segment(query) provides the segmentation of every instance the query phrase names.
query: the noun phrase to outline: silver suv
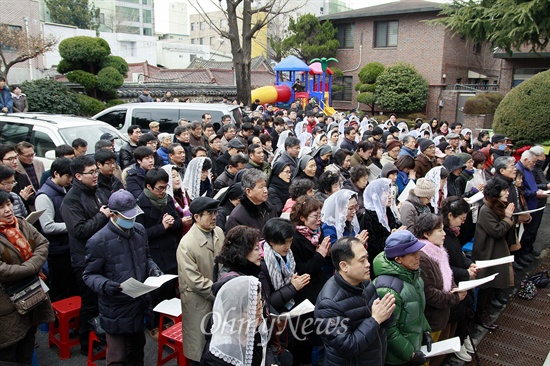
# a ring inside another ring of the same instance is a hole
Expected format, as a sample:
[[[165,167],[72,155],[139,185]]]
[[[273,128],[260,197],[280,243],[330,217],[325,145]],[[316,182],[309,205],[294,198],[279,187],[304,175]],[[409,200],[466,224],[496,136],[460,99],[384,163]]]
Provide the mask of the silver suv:
[[[15,145],[22,141],[27,141],[34,145],[35,154],[38,159],[44,162],[47,169],[55,158],[54,149],[59,145],[66,144],[71,145],[72,141],[77,138],[82,138],[88,142],[88,154],[94,154],[94,144],[99,140],[101,135],[107,132],[119,138],[115,140],[115,149],[119,150],[122,145],[125,141],[123,136],[114,128],[106,123],[100,121],[79,117],[67,115],[60,115],[36,113],[17,113],[13,114],[0,114],[0,143],[5,144],[11,144]]]

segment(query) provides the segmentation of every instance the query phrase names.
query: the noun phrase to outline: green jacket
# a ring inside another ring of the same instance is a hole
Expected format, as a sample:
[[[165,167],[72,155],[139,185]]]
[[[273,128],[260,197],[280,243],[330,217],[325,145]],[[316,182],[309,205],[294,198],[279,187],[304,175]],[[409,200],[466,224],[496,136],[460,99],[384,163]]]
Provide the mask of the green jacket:
[[[394,322],[387,330],[388,345],[387,349],[386,364],[393,365],[399,365],[408,362],[414,351],[420,350],[424,331],[430,331],[430,327],[425,317],[424,312],[425,305],[424,284],[420,274],[420,270],[409,271],[394,261],[388,259],[383,251],[375,257],[373,265],[375,275],[377,276],[373,282],[381,299],[387,293],[391,293],[395,298],[395,308],[393,314]]]

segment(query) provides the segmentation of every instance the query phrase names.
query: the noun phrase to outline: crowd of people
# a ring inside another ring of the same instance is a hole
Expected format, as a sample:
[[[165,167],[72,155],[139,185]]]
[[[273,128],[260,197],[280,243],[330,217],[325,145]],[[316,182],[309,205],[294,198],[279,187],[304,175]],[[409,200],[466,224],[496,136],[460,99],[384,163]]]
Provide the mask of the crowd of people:
[[[411,126],[393,116],[378,125],[354,112],[324,116],[313,100],[303,107],[294,102],[288,110],[258,105],[235,126],[228,115],[215,125],[207,112],[200,121],[181,120],[173,134],[159,133],[159,122],[151,122],[145,134],[137,124],[127,128],[128,140],[118,153],[114,151],[114,136],[106,132],[88,155],[88,141],[81,138],[55,148],[55,160],[46,172],[29,142],[0,146],[0,318],[6,328],[0,335],[0,360],[30,364],[38,324],[54,321],[51,303],[77,294],[82,299],[79,334],[82,354],[87,354],[90,330],[106,332],[107,365],[143,364],[146,333],[156,340],[159,333],[159,314],[151,311],[160,301],[181,298],[184,353],[190,365],[344,365],[439,365],[442,357],[427,358],[420,347],[458,335],[463,348],[455,355],[465,362],[471,360],[472,342],[468,335],[471,322],[494,331],[499,327],[491,318],[491,308],[502,308],[508,301],[505,290],[513,285],[514,271],[520,271],[539,254],[533,248],[544,210],[524,213],[545,206],[550,186],[544,171],[547,160],[542,146],[516,148],[504,135],[481,133],[476,138],[459,123],[418,120]],[[49,297],[24,314],[8,295],[10,286],[37,276],[49,285]],[[151,293],[134,298],[125,294],[120,284],[131,278],[143,282],[146,278],[166,274],[178,275]],[[473,291],[456,291],[458,283],[497,273],[496,279],[480,287],[475,307]],[[474,261],[500,258],[514,254],[514,263],[479,269]],[[292,318],[278,316],[309,300],[315,310]],[[24,219],[33,211],[43,211],[34,226]],[[473,239],[471,258],[461,248]]]

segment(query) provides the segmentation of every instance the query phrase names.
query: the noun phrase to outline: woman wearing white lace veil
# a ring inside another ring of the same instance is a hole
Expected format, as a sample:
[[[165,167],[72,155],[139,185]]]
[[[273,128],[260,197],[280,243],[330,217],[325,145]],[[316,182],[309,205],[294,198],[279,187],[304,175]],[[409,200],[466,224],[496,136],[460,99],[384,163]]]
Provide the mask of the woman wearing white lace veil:
[[[203,195],[209,196],[212,191],[212,187],[209,176],[212,164],[209,158],[205,157],[198,157],[192,159],[189,163],[185,173],[182,185],[187,190],[189,198],[192,200]]]
[[[349,122],[347,119],[343,118],[343,120],[342,118],[338,124],[338,131],[341,136],[345,135],[344,134],[344,129],[349,126]]]
[[[225,284],[218,293],[214,301],[212,317],[211,340],[206,344],[201,361],[201,365],[206,366],[214,365],[259,366],[264,364],[266,350],[268,331],[263,314],[263,303],[261,295],[261,285],[257,277],[247,276],[238,276]]]
[[[359,223],[356,214],[358,207],[357,194],[349,189],[342,189],[333,194],[324,202],[321,214],[321,219],[323,223],[322,228],[325,236],[330,236],[330,240],[332,244],[342,237],[349,236],[356,236],[360,231]]]
[[[397,127],[399,130],[399,140],[401,141],[405,135],[407,135],[409,132],[409,128],[406,122],[401,122],[399,123],[398,123]]]
[[[271,163],[272,167],[277,161],[285,150],[285,147],[284,147],[286,139],[290,136],[293,136],[293,132],[289,130],[284,130],[279,134],[279,138],[277,142],[277,148],[275,152],[274,151],[274,156],[272,161]]]
[[[306,132],[302,132],[298,137],[299,141],[300,139],[300,144],[301,148],[307,147],[311,147],[313,141],[313,137],[311,134],[311,133]]]
[[[425,177],[425,178],[434,183],[436,189],[434,196],[430,199],[430,203],[436,214],[438,213],[441,206],[441,202],[447,197],[447,178],[449,174],[447,170],[443,166],[439,166],[433,168],[429,170]]]
[[[473,138],[473,134],[471,129],[466,128],[461,130],[461,135],[462,135],[464,139],[460,142],[460,146],[462,151],[470,154],[472,153],[474,149]],[[463,142],[464,144],[466,146],[463,146]]]
[[[298,122],[295,126],[294,133],[298,137],[301,133],[306,132],[307,124],[307,122],[305,121],[300,121],[302,122]]]
[[[433,133],[429,123],[423,123],[420,128],[419,131],[420,135],[418,136],[421,137],[426,138],[433,139]],[[429,133],[429,137],[425,136],[425,132],[427,132]]]
[[[315,150],[324,145],[328,143],[328,139],[326,134],[324,133],[319,133],[315,138],[312,145],[312,150]]]

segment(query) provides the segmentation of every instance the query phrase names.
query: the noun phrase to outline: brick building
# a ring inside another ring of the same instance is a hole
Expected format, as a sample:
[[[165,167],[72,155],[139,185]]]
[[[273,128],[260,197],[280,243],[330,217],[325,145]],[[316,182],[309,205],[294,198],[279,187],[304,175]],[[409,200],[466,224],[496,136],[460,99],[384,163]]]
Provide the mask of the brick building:
[[[367,63],[376,61],[388,66],[398,62],[406,62],[412,64],[416,69],[429,83],[429,94],[425,112],[428,116],[452,122],[463,119],[459,108],[467,98],[480,90],[498,90],[498,85],[501,61],[493,57],[491,48],[484,44],[474,44],[459,36],[454,36],[442,27],[429,25],[425,21],[435,19],[440,10],[440,4],[421,0],[402,0],[397,2],[324,16],[320,20],[330,20],[338,30],[338,38],[341,44],[336,57],[339,61],[337,66],[344,71],[345,92],[333,101],[334,108],[347,109],[357,107],[355,85],[359,82],[358,73]]]

